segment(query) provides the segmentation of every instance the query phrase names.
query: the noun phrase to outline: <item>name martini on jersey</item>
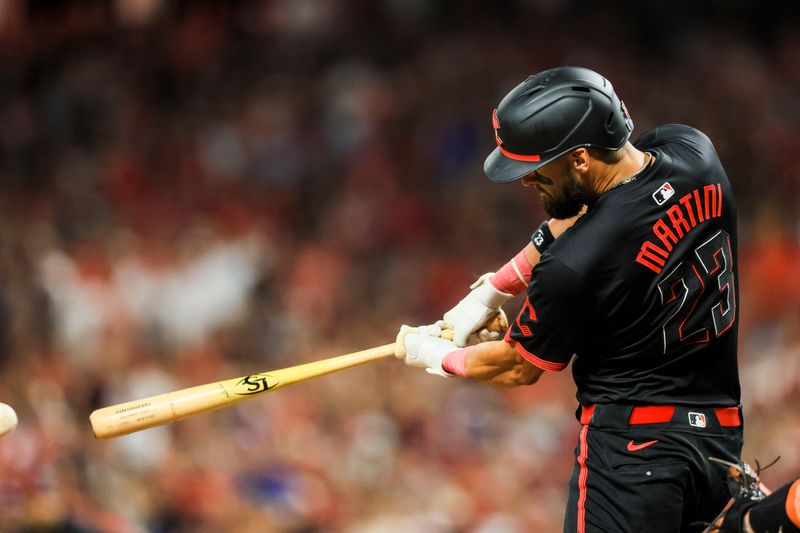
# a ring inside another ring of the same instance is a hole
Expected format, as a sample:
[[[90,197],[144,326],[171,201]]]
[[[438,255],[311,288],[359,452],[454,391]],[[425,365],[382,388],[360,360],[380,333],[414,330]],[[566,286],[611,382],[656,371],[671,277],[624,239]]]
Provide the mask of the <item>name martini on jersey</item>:
[[[652,229],[655,239],[643,241],[635,261],[656,273],[660,273],[673,249],[683,237],[696,227],[710,219],[720,217],[722,213],[722,196],[721,185],[717,183],[695,189],[679,199],[678,203],[668,208],[663,216],[653,224]]]

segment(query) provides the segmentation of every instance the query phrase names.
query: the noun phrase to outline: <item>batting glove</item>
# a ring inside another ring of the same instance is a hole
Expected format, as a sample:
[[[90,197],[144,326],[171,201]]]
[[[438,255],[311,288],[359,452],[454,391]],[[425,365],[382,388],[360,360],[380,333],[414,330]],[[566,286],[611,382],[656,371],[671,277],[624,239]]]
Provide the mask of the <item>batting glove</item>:
[[[440,321],[433,325],[414,327],[403,325],[398,333],[395,354],[398,358],[404,359],[406,365],[425,369],[427,373],[449,378],[454,376],[442,369],[442,361],[446,354],[459,348],[451,341],[440,338],[443,323]]]
[[[471,292],[455,306],[444,314],[444,321],[446,325],[454,330],[453,342],[460,347],[467,345],[470,334],[482,328],[488,319],[497,312],[504,303],[514,295],[500,291],[493,286],[489,279],[494,273],[490,272],[482,275],[477,281],[470,286]]]

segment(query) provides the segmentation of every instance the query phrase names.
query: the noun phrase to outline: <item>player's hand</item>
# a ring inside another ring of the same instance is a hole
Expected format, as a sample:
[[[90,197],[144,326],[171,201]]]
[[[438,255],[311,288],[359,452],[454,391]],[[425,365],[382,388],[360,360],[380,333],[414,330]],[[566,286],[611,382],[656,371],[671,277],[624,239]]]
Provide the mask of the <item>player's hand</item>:
[[[482,328],[489,318],[498,312],[503,303],[510,299],[513,295],[500,291],[493,286],[488,280],[494,273],[485,273],[470,287],[472,291],[455,306],[444,314],[444,321],[446,326],[454,330],[453,342],[460,347],[467,346],[469,335]]]
[[[403,359],[406,365],[425,369],[429,373],[445,377],[454,377],[442,368],[442,361],[445,355],[459,348],[453,342],[440,337],[443,323],[440,321],[433,325],[413,327],[402,325],[397,337],[395,354],[398,358]]]

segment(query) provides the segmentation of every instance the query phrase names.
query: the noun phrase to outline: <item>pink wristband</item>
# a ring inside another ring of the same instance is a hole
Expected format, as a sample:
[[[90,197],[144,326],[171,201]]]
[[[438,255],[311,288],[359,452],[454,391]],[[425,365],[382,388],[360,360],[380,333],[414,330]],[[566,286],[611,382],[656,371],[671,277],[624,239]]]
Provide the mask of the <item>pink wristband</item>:
[[[463,377],[467,377],[466,372],[466,359],[469,347],[464,347],[450,352],[445,355],[442,361],[442,367],[446,372]]]
[[[500,291],[515,295],[522,293],[526,288],[530,281],[533,267],[529,262],[524,251],[520,251],[517,255],[494,274],[489,280],[495,288]]]

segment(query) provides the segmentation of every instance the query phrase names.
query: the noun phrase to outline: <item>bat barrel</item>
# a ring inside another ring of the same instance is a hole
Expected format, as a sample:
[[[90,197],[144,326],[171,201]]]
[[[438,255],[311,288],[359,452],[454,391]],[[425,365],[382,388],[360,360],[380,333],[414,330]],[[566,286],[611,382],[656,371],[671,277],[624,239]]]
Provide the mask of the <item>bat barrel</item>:
[[[95,410],[89,417],[96,438],[101,439],[112,438],[177,420],[191,415],[205,412],[241,401],[244,397],[232,397],[221,383],[212,383],[198,386],[119,404]]]

